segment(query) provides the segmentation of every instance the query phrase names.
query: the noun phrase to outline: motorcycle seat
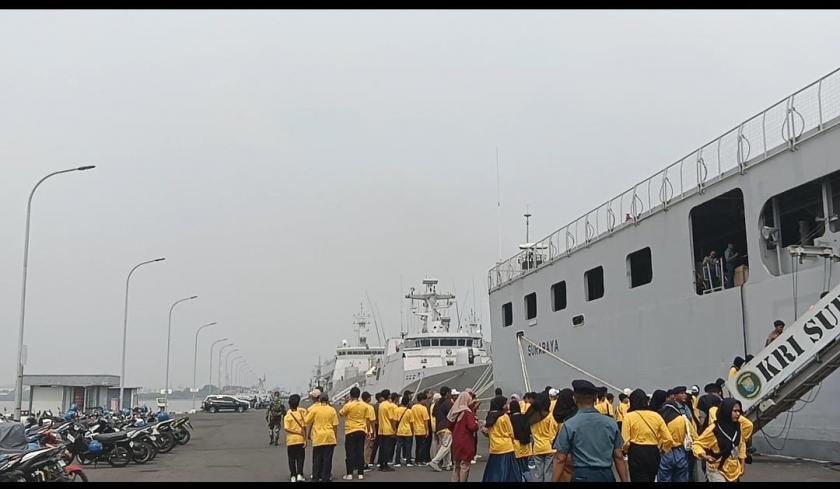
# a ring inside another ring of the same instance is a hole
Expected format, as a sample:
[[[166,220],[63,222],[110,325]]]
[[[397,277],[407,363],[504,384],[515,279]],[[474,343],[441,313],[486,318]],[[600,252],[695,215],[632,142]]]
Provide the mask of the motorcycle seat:
[[[94,435],[92,439],[102,442],[114,442],[122,440],[127,438],[127,434],[123,432],[115,432],[117,433],[98,434]]]

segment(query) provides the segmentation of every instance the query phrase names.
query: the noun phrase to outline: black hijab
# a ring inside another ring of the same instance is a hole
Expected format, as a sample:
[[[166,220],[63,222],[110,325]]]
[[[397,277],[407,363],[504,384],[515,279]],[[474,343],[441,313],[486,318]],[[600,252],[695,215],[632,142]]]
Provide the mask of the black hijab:
[[[658,412],[665,422],[667,424],[683,414],[676,402],[677,401],[667,401],[661,407]]]
[[[652,395],[649,404],[650,410],[658,411],[663,406],[666,401],[667,397],[667,392],[663,390],[656,390]]]
[[[526,416],[521,413],[521,408],[519,402],[514,400],[510,402],[509,409],[509,413],[513,429],[515,439],[522,444],[529,444],[531,440],[531,436],[530,427],[527,422]]]
[[[629,399],[629,404],[628,412],[639,410],[645,410],[649,409],[648,404],[648,399],[646,393],[641,389],[636,389],[630,394]]]
[[[559,423],[563,423],[577,413],[577,408],[572,389],[566,388],[560,390],[552,413],[554,418]]]
[[[526,414],[529,426],[541,421],[550,414],[550,398],[547,392],[540,392],[536,397],[530,406]]]
[[[732,456],[732,451],[733,447],[737,447],[740,442],[741,431],[739,422],[732,420],[732,410],[736,405],[740,406],[740,402],[734,398],[727,398],[722,401],[718,409],[715,423],[714,432],[720,451],[721,463],[726,460],[727,457]],[[745,456],[744,453],[739,455]]]
[[[503,396],[497,396],[492,399],[490,404],[490,408],[485,421],[485,425],[489,428],[493,426],[500,416],[504,414],[504,406],[507,400],[507,398]]]

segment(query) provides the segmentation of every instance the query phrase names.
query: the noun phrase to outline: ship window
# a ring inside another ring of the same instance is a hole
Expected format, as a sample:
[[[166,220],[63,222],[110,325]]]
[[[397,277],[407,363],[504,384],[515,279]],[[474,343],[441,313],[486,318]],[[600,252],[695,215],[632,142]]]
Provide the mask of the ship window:
[[[458,341],[457,345],[460,346],[466,346],[466,340],[464,339],[458,339]]]
[[[650,283],[652,280],[652,267],[651,252],[649,247],[631,253],[627,257],[627,269],[630,288],[633,288]]]
[[[717,291],[744,283],[748,272],[747,246],[743,194],[740,189],[734,189],[693,208],[688,215],[691,223],[695,291],[698,295]],[[732,258],[730,265],[726,263],[725,257],[728,253]],[[728,244],[733,244],[733,252],[727,252]]]
[[[525,296],[524,300],[525,304],[526,320],[534,319],[537,315],[537,309],[536,311],[537,302],[536,293],[532,293]]]
[[[503,318],[503,326],[506,327],[512,325],[513,321],[512,303],[508,302],[502,306]]]
[[[466,342],[467,342],[467,346],[473,346],[473,340],[471,339],[467,339]]]
[[[439,339],[435,338],[434,337],[431,341],[431,346],[440,346],[439,343]]]
[[[825,230],[825,222],[823,218],[822,187],[821,181],[817,180],[791,189],[777,196],[778,201],[779,217],[781,228],[781,244],[783,248],[792,245],[814,245],[814,239],[822,237]]]
[[[441,339],[441,346],[457,346],[457,340],[455,339]]]
[[[604,280],[603,267],[599,266],[585,272],[584,277],[586,300],[591,301],[604,297]]]
[[[552,307],[553,311],[557,311],[562,310],[566,308],[567,304],[566,282],[564,281],[553,284],[551,288],[552,298]]]
[[[419,341],[421,341],[421,345],[426,347],[431,346],[430,340],[428,339],[423,339]]]

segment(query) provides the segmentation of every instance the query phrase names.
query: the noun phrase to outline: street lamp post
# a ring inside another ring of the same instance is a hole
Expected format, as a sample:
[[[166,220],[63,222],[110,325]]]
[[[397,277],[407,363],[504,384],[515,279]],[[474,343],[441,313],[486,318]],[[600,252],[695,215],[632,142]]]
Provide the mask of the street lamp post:
[[[124,324],[122,348],[122,362],[120,382],[119,407],[121,411],[124,407],[124,396],[125,376],[126,354],[127,326],[129,295],[129,285],[130,279],[135,270],[144,265],[165,260],[165,258],[158,258],[156,259],[142,262],[133,267],[128,274],[126,281],[126,287],[124,309]]]
[[[243,366],[247,364],[247,362],[244,358],[237,361],[236,365],[233,370],[234,374],[234,383],[237,387],[241,387],[240,377]]]
[[[197,370],[197,355],[198,337],[201,330],[207,327],[217,324],[216,322],[212,322],[203,325],[199,327],[196,331],[195,337],[194,360],[194,366],[193,391],[193,396],[192,409],[195,410],[195,395],[197,391],[197,385],[196,387],[197,377],[196,378]]]
[[[226,341],[228,338],[225,337],[217,340],[211,344],[209,357],[210,361],[208,372],[209,375],[208,384],[210,387],[210,392],[212,395],[212,363],[213,349],[215,345],[223,341]]]
[[[227,380],[228,385],[233,385],[233,365],[238,359],[242,358],[242,355],[237,355],[231,358],[229,363],[225,358],[225,366],[228,368],[225,371],[225,376]]]
[[[23,388],[23,347],[25,316],[26,293],[28,262],[28,256],[30,229],[31,208],[32,200],[37,189],[44,181],[53,176],[65,173],[88,170],[96,167],[89,165],[54,172],[47,175],[40,179],[35,185],[30,193],[27,204],[23,265],[20,315],[19,326],[17,363],[17,371],[15,393],[15,399],[14,416],[16,420],[21,421],[21,412]]]
[[[219,371],[219,375],[218,379],[220,384],[220,389],[222,393],[224,392],[223,385],[222,376],[221,378],[222,364],[221,353],[224,348],[223,347],[220,351],[219,365],[218,367]],[[228,360],[230,354],[234,352],[238,351],[238,347],[237,349],[230,350],[225,357],[224,364],[227,365],[227,358]],[[233,342],[232,344],[229,346],[233,346]]]
[[[186,301],[195,299],[199,296],[194,295],[174,302],[170,308],[169,314],[168,333],[167,341],[166,364],[165,389],[164,397],[165,399],[165,404],[168,408],[169,377],[170,355],[171,332],[172,318],[174,309],[178,304]]]
[[[218,389],[219,387],[219,394],[223,393],[221,373],[222,357],[222,353],[226,348],[234,345],[234,342],[228,344],[221,347],[219,351],[219,356],[217,364],[217,370],[218,372],[217,377],[217,381],[219,384]]]

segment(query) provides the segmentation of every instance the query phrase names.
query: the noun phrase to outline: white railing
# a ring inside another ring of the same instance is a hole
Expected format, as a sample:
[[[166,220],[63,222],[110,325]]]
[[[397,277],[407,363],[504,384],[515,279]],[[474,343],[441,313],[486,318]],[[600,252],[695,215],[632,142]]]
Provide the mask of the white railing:
[[[707,187],[721,181],[726,174],[736,171],[743,173],[751,166],[783,151],[795,149],[797,144],[837,124],[840,120],[840,67],[752,117],[677,161],[533,244],[533,248],[526,249],[491,268],[488,274],[488,286],[491,291],[511,281],[572,253],[624,227],[637,224],[642,220],[697,192],[702,193]]]

